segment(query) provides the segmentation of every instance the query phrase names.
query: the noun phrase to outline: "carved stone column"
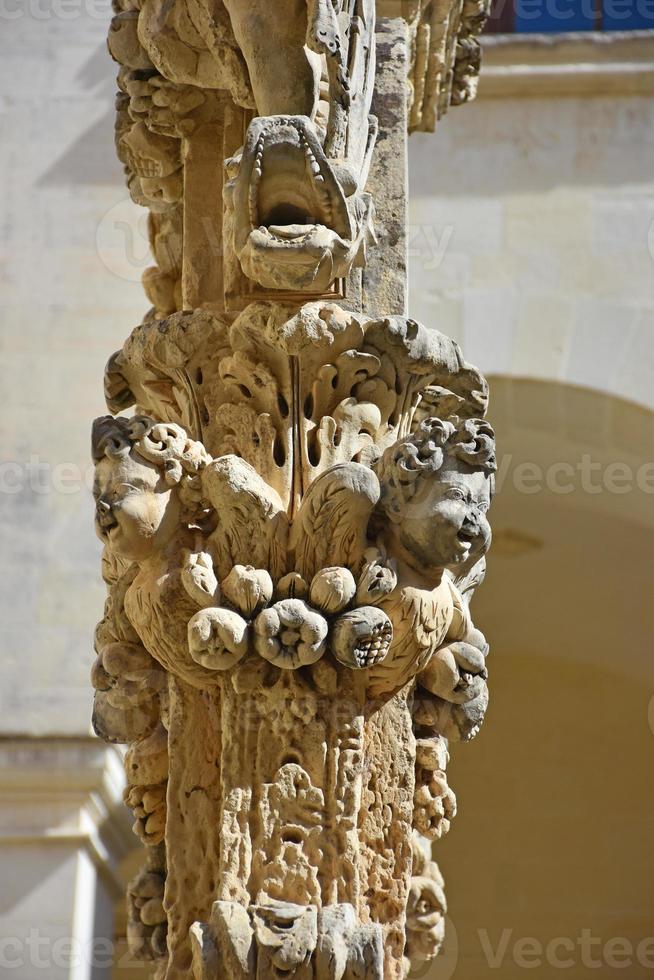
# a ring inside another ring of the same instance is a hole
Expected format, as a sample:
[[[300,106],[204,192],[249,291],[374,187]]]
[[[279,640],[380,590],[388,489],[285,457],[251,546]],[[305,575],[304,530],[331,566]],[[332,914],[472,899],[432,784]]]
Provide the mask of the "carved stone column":
[[[444,893],[428,843],[444,834],[456,809],[447,781],[448,740],[468,740],[479,730],[487,703],[486,641],[469,616],[469,599],[484,573],[495,457],[485,381],[449,338],[406,317],[406,142],[408,128],[430,128],[447,107],[472,95],[482,11],[478,4],[386,3],[376,12],[373,0],[120,0],[110,31],[110,51],[119,64],[116,142],[133,200],[149,209],[154,266],[143,277],[152,308],[108,363],[104,385],[110,416],[96,420],[93,431],[98,529],[109,596],[96,638],[94,724],[103,739],[128,745],[126,800],[146,849],[144,869],[128,889],[130,942],[159,978],[390,978],[406,977],[410,965],[436,956],[443,938]]]

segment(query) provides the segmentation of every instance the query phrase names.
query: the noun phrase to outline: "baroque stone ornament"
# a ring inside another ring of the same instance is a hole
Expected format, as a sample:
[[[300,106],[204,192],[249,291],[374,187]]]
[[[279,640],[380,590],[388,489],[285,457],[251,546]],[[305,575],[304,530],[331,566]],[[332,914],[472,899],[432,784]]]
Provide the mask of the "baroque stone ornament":
[[[446,776],[450,741],[468,741],[479,731],[488,702],[487,643],[470,618],[470,598],[484,576],[496,460],[486,381],[449,338],[406,315],[406,135],[473,94],[474,34],[482,24],[481,6],[375,3],[371,0],[138,0],[118,0],[108,42],[119,65],[116,140],[132,199],[148,209],[154,266],[143,275],[151,309],[108,361],[104,381],[109,414],[93,423],[96,517],[108,595],[96,636],[94,727],[102,739],[127,745],[125,798],[144,848],[143,868],[128,889],[128,936],[134,956],[150,961],[157,980],[265,980],[285,976],[321,980],[398,980],[439,953],[444,933],[445,895],[428,847],[447,832],[457,807]]]

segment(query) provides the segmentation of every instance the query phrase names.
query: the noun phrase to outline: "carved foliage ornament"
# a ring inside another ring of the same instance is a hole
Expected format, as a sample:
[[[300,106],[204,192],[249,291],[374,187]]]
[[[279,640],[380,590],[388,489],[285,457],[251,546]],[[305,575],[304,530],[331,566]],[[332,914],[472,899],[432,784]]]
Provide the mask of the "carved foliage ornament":
[[[448,831],[457,803],[447,781],[448,745],[476,735],[488,704],[486,642],[469,615],[469,599],[484,575],[496,462],[486,382],[453,341],[397,312],[381,315],[361,291],[334,299],[374,246],[372,200],[365,183],[380,133],[371,106],[375,90],[376,15],[372,0],[294,0],[280,4],[235,0],[120,0],[110,31],[110,51],[119,63],[116,142],[133,200],[150,209],[150,234],[156,264],[143,279],[153,307],[107,364],[104,393],[110,413],[93,424],[96,521],[109,597],[96,636],[94,725],[101,738],[127,745],[125,799],[145,848],[145,865],[128,890],[129,944],[161,980],[286,977],[349,980],[398,978],[437,955],[443,940],[445,905],[442,879],[425,848]],[[447,29],[449,52],[464,21],[453,7]],[[397,45],[406,45],[407,28],[395,25]]]

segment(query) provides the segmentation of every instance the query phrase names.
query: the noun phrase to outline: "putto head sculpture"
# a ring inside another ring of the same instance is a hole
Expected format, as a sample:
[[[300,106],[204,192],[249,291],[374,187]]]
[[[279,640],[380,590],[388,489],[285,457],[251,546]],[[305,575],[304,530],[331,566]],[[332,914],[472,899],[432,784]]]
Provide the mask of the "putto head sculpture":
[[[142,120],[132,121],[127,113],[122,112],[117,129],[117,149],[119,157],[125,166],[130,192],[135,203],[147,207],[154,213],[162,213],[181,200],[183,192],[183,172],[180,140],[173,137],[152,132]]]
[[[101,540],[118,556],[132,560],[142,560],[165,548],[183,522],[190,523],[200,512],[198,474],[209,460],[203,446],[190,440],[182,428],[173,424],[156,423],[148,417],[140,416],[129,419],[106,416],[95,420],[92,436],[92,448],[96,469],[94,492],[96,503],[96,531]]]
[[[460,577],[484,556],[490,545],[491,533],[486,514],[493,494],[496,465],[494,431],[485,420],[452,418],[446,421],[435,418],[425,419],[413,433],[386,451],[377,468],[382,490],[380,506],[389,523],[386,531],[399,550],[399,554],[410,566],[423,573],[448,569]]]
[[[427,963],[434,959],[440,951],[445,937],[445,917],[447,909],[443,878],[436,863],[428,859],[418,845],[414,843],[414,872],[411,882],[407,905],[407,952],[414,967]]]

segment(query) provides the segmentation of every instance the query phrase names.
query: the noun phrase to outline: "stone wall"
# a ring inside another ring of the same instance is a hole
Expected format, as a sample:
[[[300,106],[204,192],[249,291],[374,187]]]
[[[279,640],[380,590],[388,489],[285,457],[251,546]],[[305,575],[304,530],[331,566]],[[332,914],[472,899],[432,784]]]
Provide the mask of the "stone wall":
[[[456,338],[474,363],[493,374],[556,380],[598,389],[650,406],[654,404],[654,355],[651,342],[654,315],[654,178],[650,164],[654,129],[654,99],[646,96],[483,99],[483,73],[479,100],[462,113],[448,116],[433,143],[424,134],[412,138],[410,161],[410,291],[412,315]]]
[[[0,593],[3,655],[0,689],[0,732],[34,734],[85,734],[89,729],[91,695],[88,680],[93,625],[104,591],[97,569],[99,550],[92,531],[88,419],[104,410],[100,379],[108,351],[120,345],[127,324],[140,320],[144,304],[137,271],[129,282],[130,265],[116,266],[111,248],[112,234],[121,240],[122,203],[128,200],[113,147],[113,67],[104,45],[109,6],[65,8],[76,17],[64,20],[45,5],[40,18],[34,16],[37,7],[16,6],[14,19],[6,19],[9,3],[0,14],[0,123],[2,207],[0,246],[2,310],[0,374],[3,396],[0,511]]]

